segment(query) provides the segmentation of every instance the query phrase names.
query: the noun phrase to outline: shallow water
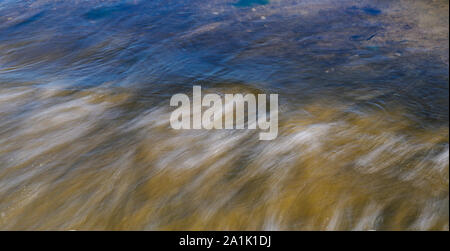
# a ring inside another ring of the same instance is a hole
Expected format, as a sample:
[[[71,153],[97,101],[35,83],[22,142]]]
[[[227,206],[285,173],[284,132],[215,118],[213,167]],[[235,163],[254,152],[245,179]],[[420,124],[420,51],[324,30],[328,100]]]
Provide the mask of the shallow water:
[[[366,1],[296,0],[247,1],[240,0],[118,1],[7,1],[0,1],[0,229],[180,230],[449,230],[449,189],[448,32],[449,26],[448,1]],[[196,130],[176,131],[169,127],[170,97],[177,93],[192,93],[192,85],[201,85],[205,92],[222,93],[279,93],[279,136],[273,141],[259,141],[255,130]]]

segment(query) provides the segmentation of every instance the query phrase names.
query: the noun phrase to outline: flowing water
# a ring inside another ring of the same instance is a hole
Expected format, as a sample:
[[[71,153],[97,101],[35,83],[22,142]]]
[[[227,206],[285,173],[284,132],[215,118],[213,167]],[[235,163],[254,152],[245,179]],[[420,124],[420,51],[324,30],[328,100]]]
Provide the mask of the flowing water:
[[[25,1],[1,0],[0,9],[0,229],[74,230],[449,230],[449,44],[449,1],[370,0],[356,1],[340,0],[187,0],[115,1],[47,0]],[[169,125],[170,97],[177,93],[192,93],[192,85],[200,85],[207,93],[279,93],[279,136],[273,141],[259,141],[256,130],[172,130]]]

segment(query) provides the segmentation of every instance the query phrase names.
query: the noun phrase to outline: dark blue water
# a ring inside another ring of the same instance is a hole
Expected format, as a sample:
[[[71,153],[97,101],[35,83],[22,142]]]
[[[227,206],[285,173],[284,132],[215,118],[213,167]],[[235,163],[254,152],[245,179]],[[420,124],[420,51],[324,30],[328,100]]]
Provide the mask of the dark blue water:
[[[348,1],[326,7],[319,4],[284,1],[269,4],[269,1],[214,1],[206,3],[193,0],[189,1],[115,1],[79,3],[49,3],[42,1],[30,1],[24,2],[2,1],[0,13],[2,20],[0,28],[1,60],[1,81],[46,83],[57,79],[79,87],[99,86],[107,81],[119,86],[135,86],[146,89],[164,89],[164,85],[191,85],[195,81],[222,82],[242,82],[282,92],[304,94],[335,90],[343,93],[363,86],[386,92],[385,102],[400,99],[392,96],[394,92],[409,101],[427,99],[427,101],[414,104],[427,118],[438,120],[448,120],[446,105],[448,85],[448,59],[443,60],[429,52],[414,52],[414,47],[422,47],[402,38],[403,34],[413,34],[418,32],[410,29],[407,10],[404,15],[395,20],[387,14],[392,6],[385,1],[355,3]],[[431,41],[428,50],[442,47],[441,41]],[[399,31],[390,38],[385,34],[399,27]],[[437,54],[446,54],[446,48],[442,48]],[[435,39],[419,37],[423,40]]]

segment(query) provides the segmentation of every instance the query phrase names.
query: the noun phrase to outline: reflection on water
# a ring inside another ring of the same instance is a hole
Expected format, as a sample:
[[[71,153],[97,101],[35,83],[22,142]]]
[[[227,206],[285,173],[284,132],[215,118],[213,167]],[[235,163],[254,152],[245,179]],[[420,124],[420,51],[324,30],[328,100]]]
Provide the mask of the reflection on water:
[[[378,1],[284,0],[258,1],[227,0],[137,1],[0,1],[0,229],[27,229],[224,230],[311,230],[374,229],[449,230],[449,210],[448,41],[448,1]],[[254,130],[198,130],[176,131],[169,127],[169,99],[174,93],[190,93],[194,84],[200,84],[205,91],[217,93],[278,93],[280,98],[279,137],[269,142],[259,141]]]

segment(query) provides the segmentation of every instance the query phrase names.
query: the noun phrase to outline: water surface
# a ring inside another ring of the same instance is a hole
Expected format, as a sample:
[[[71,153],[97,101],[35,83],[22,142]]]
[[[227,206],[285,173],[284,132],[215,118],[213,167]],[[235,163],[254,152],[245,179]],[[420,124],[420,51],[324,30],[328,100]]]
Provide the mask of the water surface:
[[[5,1],[0,2],[0,229],[182,230],[448,230],[449,213],[448,54],[448,1],[412,1],[250,0],[56,1]],[[175,131],[169,127],[170,97],[179,92],[191,94],[193,85],[201,85],[205,92],[222,93],[278,93],[280,98],[279,138],[269,142],[258,141],[257,130],[208,130]]]

